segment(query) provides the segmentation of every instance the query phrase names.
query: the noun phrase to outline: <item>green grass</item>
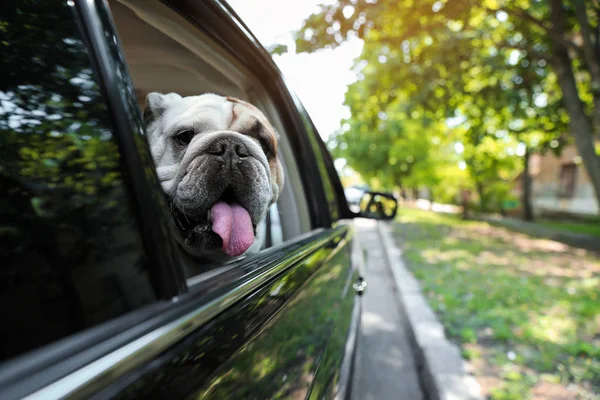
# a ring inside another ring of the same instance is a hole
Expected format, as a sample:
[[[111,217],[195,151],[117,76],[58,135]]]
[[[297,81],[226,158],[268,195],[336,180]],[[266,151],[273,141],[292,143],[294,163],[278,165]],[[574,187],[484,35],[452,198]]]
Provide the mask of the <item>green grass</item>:
[[[566,398],[600,398],[594,394],[600,392],[600,260],[590,253],[547,240],[538,239],[480,222],[465,222],[456,217],[417,210],[402,209],[394,231],[403,249],[406,262],[421,283],[426,297],[444,325],[449,338],[461,345],[464,357],[470,359],[476,376],[482,384],[485,394],[493,399],[547,398],[553,393]]]
[[[588,223],[580,222],[569,222],[571,223],[552,221],[539,221],[538,224],[554,229],[570,232],[590,235],[600,237],[600,222],[593,223],[593,222]]]

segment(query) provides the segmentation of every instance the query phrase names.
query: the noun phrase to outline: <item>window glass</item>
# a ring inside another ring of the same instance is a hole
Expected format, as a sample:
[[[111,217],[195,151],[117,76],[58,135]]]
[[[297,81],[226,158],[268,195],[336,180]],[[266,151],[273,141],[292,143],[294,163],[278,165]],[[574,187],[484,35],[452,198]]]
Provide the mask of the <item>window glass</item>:
[[[140,236],[130,206],[120,167],[119,151],[110,126],[110,116],[98,86],[87,51],[75,22],[72,8],[64,1],[41,1],[5,0],[0,7],[0,179],[0,319],[5,329],[0,330],[0,360],[6,359],[120,315],[156,299],[148,275]]]

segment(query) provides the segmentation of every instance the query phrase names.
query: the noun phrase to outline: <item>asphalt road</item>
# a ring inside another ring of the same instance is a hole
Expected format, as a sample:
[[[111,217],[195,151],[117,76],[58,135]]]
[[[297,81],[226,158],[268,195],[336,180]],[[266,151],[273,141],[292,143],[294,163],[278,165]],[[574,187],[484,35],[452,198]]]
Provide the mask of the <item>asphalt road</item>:
[[[368,286],[363,299],[363,308],[354,385],[352,394],[353,400],[380,400],[393,399],[422,400],[423,396],[418,379],[409,339],[406,332],[405,321],[400,311],[395,284],[381,248],[381,244],[374,221],[362,220],[357,222],[358,239],[367,248],[366,277]]]

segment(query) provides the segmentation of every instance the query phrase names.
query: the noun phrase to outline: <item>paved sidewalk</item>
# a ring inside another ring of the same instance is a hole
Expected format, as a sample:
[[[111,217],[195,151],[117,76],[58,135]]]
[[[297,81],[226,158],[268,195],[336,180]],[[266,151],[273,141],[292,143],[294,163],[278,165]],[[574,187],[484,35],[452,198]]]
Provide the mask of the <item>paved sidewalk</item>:
[[[589,235],[578,233],[567,232],[537,224],[534,222],[529,222],[506,217],[502,218],[487,217],[483,216],[477,218],[493,225],[503,227],[533,236],[554,240],[568,245],[593,251],[600,251],[600,238]]]
[[[449,342],[445,336],[443,327],[426,301],[416,280],[404,265],[399,249],[392,236],[389,223],[366,220],[355,220],[357,240],[367,252],[363,273],[368,284],[363,300],[362,320],[358,340],[357,360],[352,394],[353,400],[397,399],[418,400],[482,400],[479,385],[473,376],[467,373],[464,361],[457,346]]]
[[[356,400],[378,400],[395,399],[420,400],[424,398],[420,386],[411,345],[406,327],[407,322],[399,307],[396,287],[387,264],[375,221],[371,220],[356,220],[358,240],[367,250],[366,268],[365,273],[368,284],[363,300],[362,320],[358,345],[358,357],[355,374],[356,380],[352,396]]]
[[[429,400],[483,400],[480,386],[473,376],[467,372],[466,364],[461,355],[458,346],[450,342],[445,335],[444,328],[427,302],[423,294],[419,283],[405,265],[402,256],[402,252],[392,235],[392,223],[380,222],[377,227],[380,239],[384,248],[390,271],[398,291],[398,302],[407,322],[406,324],[409,329],[412,349],[415,355],[422,389]]]
[[[581,233],[570,232],[541,225],[534,222],[529,222],[509,217],[505,217],[486,215],[478,215],[473,218],[478,220],[487,222],[495,226],[503,227],[529,235],[534,237],[550,239],[575,247],[600,252],[600,238],[594,236]],[[431,207],[429,202],[425,200],[419,200],[413,203],[407,202],[406,205],[424,210],[452,214],[457,214],[461,212],[461,208],[455,205],[441,204],[435,203]]]

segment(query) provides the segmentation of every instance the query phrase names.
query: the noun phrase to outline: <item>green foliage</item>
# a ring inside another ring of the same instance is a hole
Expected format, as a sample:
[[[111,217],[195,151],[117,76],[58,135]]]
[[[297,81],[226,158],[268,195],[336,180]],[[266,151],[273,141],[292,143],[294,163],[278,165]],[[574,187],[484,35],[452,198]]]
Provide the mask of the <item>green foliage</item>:
[[[87,49],[71,16],[72,8],[63,2],[53,1],[43,2],[11,1],[0,4],[0,46],[3,56],[3,73],[0,78],[0,185],[3,189],[0,203],[4,220],[2,231],[26,238],[45,237],[44,241],[57,240],[73,243],[71,257],[81,264],[84,257],[95,258],[93,251],[103,252],[110,242],[105,227],[127,222],[129,209],[124,206],[124,193],[118,147],[110,130],[106,105],[96,82]],[[67,263],[67,255],[59,254],[59,245],[48,249],[55,261]],[[94,230],[103,230],[104,241],[84,241]],[[60,237],[47,238],[48,234],[59,229],[64,233],[69,229],[73,230]],[[20,248],[26,254],[27,246]]]
[[[283,44],[275,44],[266,48],[267,51],[272,55],[280,55],[285,53],[288,52],[288,46]]]
[[[402,243],[404,253],[410,268],[421,283],[423,291],[445,327],[450,338],[461,344],[465,356],[478,366],[474,373],[500,378],[500,385],[491,389],[491,399],[527,398],[529,390],[537,383],[549,379],[565,387],[572,382],[583,398],[596,398],[591,394],[600,392],[600,352],[595,344],[598,331],[597,319],[600,315],[597,286],[600,282],[594,273],[600,266],[600,261],[594,254],[571,248],[548,249],[546,242],[484,223],[461,221],[458,217],[404,208],[399,211],[396,235]]]
[[[92,195],[100,188],[109,189],[120,184],[118,152],[106,123],[107,110],[93,75],[85,44],[79,38],[79,34],[73,22],[63,22],[64,11],[51,2],[46,5],[8,2],[1,6],[3,16],[7,22],[1,24],[3,64],[6,73],[0,77],[0,95],[3,107],[0,113],[0,177],[25,181],[32,180],[39,191],[45,185],[47,190],[57,193],[74,191],[84,197]],[[53,46],[45,46],[45,42],[52,42]],[[39,10],[45,7],[47,11]]]
[[[367,0],[338,0],[336,4],[322,6],[319,12],[310,16],[296,35],[297,52],[309,51],[336,46],[348,38],[359,37],[364,40],[364,50],[354,66],[358,81],[349,86],[345,101],[352,114],[330,144],[336,156],[346,158],[350,166],[367,178],[384,182],[384,186],[426,186],[445,197],[449,193],[457,193],[460,187],[477,191],[481,208],[500,208],[509,191],[510,184],[522,167],[515,152],[518,142],[532,152],[559,151],[570,140],[562,135],[568,130],[569,116],[563,107],[562,94],[552,68],[554,38],[550,36],[543,21],[549,19],[551,11],[548,2],[496,0],[424,1],[404,0],[391,2]],[[589,78],[584,73],[579,78],[581,97],[590,109]],[[568,31],[577,30],[573,8],[565,7],[565,23]],[[464,154],[452,154],[452,142],[462,143]],[[453,166],[461,160],[467,165],[466,175]],[[589,22],[596,28],[597,21],[594,15]]]

